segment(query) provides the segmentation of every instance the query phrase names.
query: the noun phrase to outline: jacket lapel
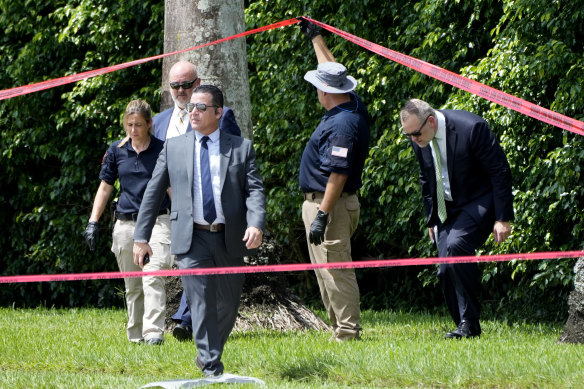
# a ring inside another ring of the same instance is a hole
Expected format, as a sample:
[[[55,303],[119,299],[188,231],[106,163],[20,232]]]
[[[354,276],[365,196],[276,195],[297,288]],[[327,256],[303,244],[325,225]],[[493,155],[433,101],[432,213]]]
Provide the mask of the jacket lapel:
[[[184,143],[184,159],[186,166],[187,175],[189,182],[189,187],[193,189],[194,171],[194,158],[195,152],[194,154],[195,143],[196,139],[194,131],[189,131],[191,132],[186,133],[186,140]]]
[[[232,149],[232,137],[222,131],[220,131],[220,191],[222,192],[226,177],[227,171],[231,157]]]
[[[452,189],[453,175],[453,171],[454,173],[453,167],[455,163],[454,158],[455,160],[455,153],[454,151],[456,147],[457,137],[456,131],[454,129],[449,123],[446,117],[446,143],[447,167],[449,179],[451,184]]]

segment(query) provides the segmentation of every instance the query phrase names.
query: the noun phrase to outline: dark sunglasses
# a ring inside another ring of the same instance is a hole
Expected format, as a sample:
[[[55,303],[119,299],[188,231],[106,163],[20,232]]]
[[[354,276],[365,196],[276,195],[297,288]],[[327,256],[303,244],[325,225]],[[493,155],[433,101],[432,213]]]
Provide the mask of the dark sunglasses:
[[[418,137],[422,135],[422,129],[425,125],[428,119],[431,115],[428,115],[421,125],[418,130],[410,133],[406,133],[404,129],[402,127],[402,134],[409,138],[414,137]]]
[[[198,79],[197,77],[195,80],[188,82],[179,83],[175,82],[172,82],[169,84],[171,88],[177,90],[181,88],[181,87],[186,90],[186,89],[190,89],[193,85]]]
[[[211,105],[207,105],[204,103],[187,103],[186,106],[186,108],[188,112],[192,112],[195,108],[200,112],[205,112],[208,107],[215,107],[217,108],[219,106]]]

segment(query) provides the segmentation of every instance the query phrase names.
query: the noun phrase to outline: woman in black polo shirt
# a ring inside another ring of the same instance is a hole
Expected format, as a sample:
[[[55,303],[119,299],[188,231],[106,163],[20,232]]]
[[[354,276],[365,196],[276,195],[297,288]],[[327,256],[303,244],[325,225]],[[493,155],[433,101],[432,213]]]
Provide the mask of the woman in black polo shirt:
[[[117,219],[113,231],[112,251],[115,255],[121,272],[140,271],[141,267],[133,263],[133,236],[135,223],[144,192],[153,172],[159,154],[163,147],[164,142],[152,136],[152,115],[150,106],[144,100],[133,100],[127,105],[123,118],[123,123],[127,137],[111,144],[103,157],[100,175],[101,182],[96,194],[90,219],[84,235],[91,251],[95,249],[98,232],[98,222],[108,203],[114,188],[115,181],[119,179],[120,187],[115,214]],[[166,301],[164,277],[145,276],[141,278],[124,278],[125,286],[125,296],[128,310],[127,337],[132,342],[145,342],[151,345],[163,344],[164,339],[164,330]],[[167,195],[161,206],[160,214],[154,227],[150,243],[154,254],[143,268],[144,272],[168,269],[172,266],[170,251],[170,226],[169,213],[170,201]]]

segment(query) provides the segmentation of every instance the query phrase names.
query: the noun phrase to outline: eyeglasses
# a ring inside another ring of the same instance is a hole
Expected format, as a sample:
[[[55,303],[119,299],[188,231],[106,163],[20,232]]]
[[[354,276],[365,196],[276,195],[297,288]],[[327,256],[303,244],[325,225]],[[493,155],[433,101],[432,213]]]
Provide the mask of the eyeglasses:
[[[207,105],[204,103],[187,103],[186,106],[186,108],[188,112],[192,112],[195,108],[200,112],[205,112],[208,107],[215,107],[217,108],[219,106],[211,105]]]
[[[422,135],[422,129],[425,125],[428,119],[431,115],[428,115],[424,121],[422,123],[418,130],[410,133],[406,133],[404,129],[402,127],[402,134],[409,138],[414,137],[418,137]]]
[[[172,89],[179,90],[181,87],[186,90],[192,88],[193,84],[199,79],[197,77],[195,80],[188,82],[179,83],[175,82],[172,82],[169,84]]]

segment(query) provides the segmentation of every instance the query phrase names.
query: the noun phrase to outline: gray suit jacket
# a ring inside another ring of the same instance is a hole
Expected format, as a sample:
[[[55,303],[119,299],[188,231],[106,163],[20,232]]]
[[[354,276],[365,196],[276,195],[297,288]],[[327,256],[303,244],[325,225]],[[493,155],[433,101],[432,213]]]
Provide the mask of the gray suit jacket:
[[[193,205],[194,151],[195,133],[191,131],[181,136],[175,137],[167,140],[160,154],[151,179],[144,194],[135,228],[134,237],[135,241],[149,241],[159,210],[160,203],[163,199],[168,187],[172,187],[171,228],[171,253],[175,255],[185,254],[190,250],[193,234]],[[242,240],[247,227],[254,226],[263,231],[265,227],[265,201],[263,185],[255,158],[255,152],[251,141],[237,136],[220,131],[220,159],[221,203],[225,219],[225,245],[230,255],[237,256],[253,255],[256,250],[248,250]]]

